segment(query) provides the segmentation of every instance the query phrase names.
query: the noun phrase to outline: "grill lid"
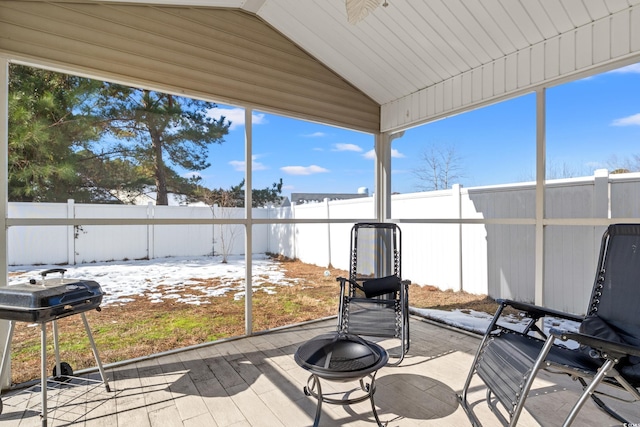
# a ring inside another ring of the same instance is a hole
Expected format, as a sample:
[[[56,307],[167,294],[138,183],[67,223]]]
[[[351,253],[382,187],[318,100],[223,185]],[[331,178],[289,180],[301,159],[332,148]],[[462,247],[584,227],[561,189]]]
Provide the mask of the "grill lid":
[[[343,333],[337,333],[318,336],[301,345],[296,352],[294,357],[297,363],[304,368],[319,375],[326,374],[333,376],[351,377],[355,374],[365,374],[377,369],[386,364],[388,357],[385,350],[373,343],[368,342],[356,335]]]

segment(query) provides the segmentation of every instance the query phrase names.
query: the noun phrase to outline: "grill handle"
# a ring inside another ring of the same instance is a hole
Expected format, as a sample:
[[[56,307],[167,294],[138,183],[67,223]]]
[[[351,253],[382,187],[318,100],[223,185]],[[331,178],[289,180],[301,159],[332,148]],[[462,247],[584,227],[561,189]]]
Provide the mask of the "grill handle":
[[[68,270],[61,268],[52,268],[54,269],[49,269],[44,271],[40,273],[43,279],[45,278],[47,274],[54,273],[60,273],[63,277],[64,275],[64,273]]]

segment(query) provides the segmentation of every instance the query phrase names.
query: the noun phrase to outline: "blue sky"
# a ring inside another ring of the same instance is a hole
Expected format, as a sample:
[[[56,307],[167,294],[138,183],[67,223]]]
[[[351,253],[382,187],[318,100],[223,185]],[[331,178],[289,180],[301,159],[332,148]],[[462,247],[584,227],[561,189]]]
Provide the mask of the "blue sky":
[[[403,193],[419,191],[420,182],[413,173],[422,163],[422,154],[430,148],[455,150],[463,176],[458,181],[465,187],[511,183],[533,180],[535,176],[535,94],[528,95],[411,129],[393,142],[392,191]],[[591,175],[595,169],[606,168],[640,153],[640,64],[547,89],[547,163],[549,178]],[[253,120],[253,188],[264,188],[282,178],[284,185],[283,194],[288,196],[292,192],[322,192],[355,193],[361,186],[373,190],[374,174],[372,154],[374,139],[371,135],[254,111]],[[232,121],[232,127],[223,144],[210,147],[211,168],[201,172],[205,186],[228,188],[239,183],[244,175],[244,110],[218,104],[213,116],[224,115]]]

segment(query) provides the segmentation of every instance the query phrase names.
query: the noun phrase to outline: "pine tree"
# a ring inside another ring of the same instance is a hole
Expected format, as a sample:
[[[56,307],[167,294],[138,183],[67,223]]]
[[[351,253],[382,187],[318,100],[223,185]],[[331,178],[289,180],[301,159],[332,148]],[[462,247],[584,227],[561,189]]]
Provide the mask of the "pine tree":
[[[77,153],[97,138],[100,132],[100,128],[90,115],[83,111],[87,100],[99,89],[99,84],[87,79],[19,65],[10,64],[9,92],[8,147],[9,201],[34,201],[63,202],[70,198],[82,201],[88,201],[92,199],[91,188],[84,187],[81,176],[77,172],[77,163],[82,160]]]
[[[111,152],[122,159],[137,166],[137,172],[154,182],[157,193],[156,205],[168,205],[168,192],[196,188],[190,180],[180,177],[174,168],[179,168],[189,171],[199,171],[211,166],[207,160],[209,146],[214,143],[221,144],[231,124],[223,116],[216,120],[208,114],[216,107],[215,103],[198,100],[142,89],[131,88],[116,84],[104,83],[94,111],[102,120],[109,135],[118,141]]]

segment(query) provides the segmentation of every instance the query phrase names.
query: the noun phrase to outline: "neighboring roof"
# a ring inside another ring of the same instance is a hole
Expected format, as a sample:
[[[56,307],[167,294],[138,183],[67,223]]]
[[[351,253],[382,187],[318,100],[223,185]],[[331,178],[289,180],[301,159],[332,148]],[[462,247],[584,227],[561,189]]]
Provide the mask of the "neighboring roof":
[[[148,204],[156,205],[157,192],[155,191],[155,187],[151,188],[145,188],[143,192],[130,192],[132,193],[113,191],[112,193],[116,199],[122,203],[136,205],[150,205]],[[168,202],[168,206],[200,206],[205,207],[209,205],[201,201],[193,202],[188,202],[188,198],[185,194],[168,193],[167,196]]]
[[[344,200],[358,198],[369,197],[369,194],[365,193],[297,193],[291,193],[291,200],[297,204],[316,203],[323,202],[326,198],[330,201],[339,200]]]
[[[220,102],[229,101],[253,107],[365,131],[396,131],[554,84],[640,61],[640,0],[515,0],[503,1],[469,0],[387,0],[354,25],[348,22],[345,0],[183,0],[93,1],[89,0],[17,1],[0,1],[0,51],[15,57],[34,58],[91,71],[102,70],[135,83],[146,76],[156,84],[221,96]],[[241,49],[218,56],[217,46],[225,42],[227,34],[232,44],[255,50],[252,56]],[[287,62],[293,53],[285,38],[319,63],[323,69],[295,54],[302,62]],[[216,87],[218,67],[236,70],[224,84]],[[334,104],[342,112],[332,117],[330,105],[340,99],[339,92],[347,93],[349,101]],[[328,76],[333,73],[360,93],[355,93]],[[87,55],[84,61],[75,62],[74,49]],[[226,99],[223,92],[231,87],[238,98]],[[221,12],[237,12],[231,21],[221,18]],[[216,26],[216,31],[194,34],[208,26]],[[220,29],[222,21],[234,24]],[[348,111],[352,111],[357,120],[350,120]],[[180,74],[188,63],[189,73]],[[205,78],[208,72],[213,76],[208,83]],[[93,4],[92,10],[79,7]],[[263,57],[260,49],[270,54]]]

